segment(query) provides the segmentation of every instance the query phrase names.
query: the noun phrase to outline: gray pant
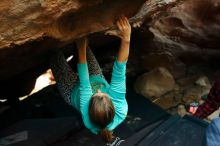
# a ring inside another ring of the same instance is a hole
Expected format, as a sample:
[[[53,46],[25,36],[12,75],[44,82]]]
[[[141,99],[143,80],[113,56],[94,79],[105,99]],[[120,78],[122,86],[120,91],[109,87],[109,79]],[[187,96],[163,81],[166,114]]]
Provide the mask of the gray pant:
[[[67,62],[62,52],[57,52],[50,60],[50,66],[56,82],[59,92],[66,102],[70,105],[71,105],[71,100],[70,102],[71,94],[71,93],[78,80],[77,74],[74,72],[73,71]],[[92,75],[98,75],[104,78],[102,71],[94,55],[90,49],[88,47],[87,49],[87,58],[89,74]]]

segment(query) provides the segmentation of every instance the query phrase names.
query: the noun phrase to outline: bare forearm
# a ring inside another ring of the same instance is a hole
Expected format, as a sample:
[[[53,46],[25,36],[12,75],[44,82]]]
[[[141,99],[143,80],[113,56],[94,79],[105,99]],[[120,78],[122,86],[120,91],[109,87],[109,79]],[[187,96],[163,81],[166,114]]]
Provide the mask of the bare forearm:
[[[86,63],[87,62],[86,53],[87,43],[87,39],[85,38],[81,38],[76,41],[76,45],[78,50],[78,63]]]
[[[128,60],[129,53],[130,47],[130,41],[127,41],[121,40],[121,42],[118,54],[118,61],[120,62],[124,62]]]
[[[84,48],[78,48],[78,63],[86,63],[87,62],[86,53],[86,49]]]

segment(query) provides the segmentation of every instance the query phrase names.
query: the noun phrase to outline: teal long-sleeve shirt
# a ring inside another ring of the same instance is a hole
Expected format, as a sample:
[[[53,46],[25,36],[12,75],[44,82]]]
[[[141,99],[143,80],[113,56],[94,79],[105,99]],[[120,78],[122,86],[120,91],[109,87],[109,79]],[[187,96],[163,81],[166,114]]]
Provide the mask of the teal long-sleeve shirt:
[[[127,102],[125,98],[126,90],[126,75],[125,77],[126,69],[126,63],[128,62],[118,62],[117,59],[114,63],[113,68],[111,81],[110,86],[107,82],[107,81],[100,76],[96,75],[89,76],[88,68],[87,63],[83,64],[78,64],[77,68],[78,68],[79,81],[74,88],[71,95],[71,102],[72,106],[78,110],[81,113],[84,124],[89,130],[95,134],[99,133],[100,129],[93,124],[90,120],[89,115],[89,103],[93,94],[96,93],[97,89],[99,89],[104,93],[108,94],[110,99],[112,100],[115,110],[115,115],[112,122],[107,126],[107,129],[111,131],[116,127],[125,119],[127,114],[128,108]]]

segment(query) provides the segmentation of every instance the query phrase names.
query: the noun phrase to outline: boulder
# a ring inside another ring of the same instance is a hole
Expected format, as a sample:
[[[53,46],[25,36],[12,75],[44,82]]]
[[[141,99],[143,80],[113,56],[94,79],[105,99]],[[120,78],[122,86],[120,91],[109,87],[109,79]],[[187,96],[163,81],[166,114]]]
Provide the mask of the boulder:
[[[137,79],[134,86],[136,92],[146,97],[159,97],[166,93],[166,92],[170,91],[174,88],[175,82],[174,78],[173,77],[169,71],[165,68],[161,67],[155,69],[150,72],[144,74],[137,78]]]
[[[178,116],[179,114],[182,118],[183,117],[188,114],[186,110],[185,106],[180,104],[177,109]]]
[[[67,46],[72,45],[75,39],[84,36],[92,36],[90,35],[100,33],[102,39],[104,36],[104,31],[109,30],[116,29],[115,22],[118,17],[122,14],[129,18],[130,23],[141,24],[145,21],[146,18],[151,18],[155,14],[173,3],[162,0],[153,1],[155,0],[120,0],[116,1],[104,0],[17,0],[19,1],[11,0],[1,0],[0,3],[0,66],[1,69],[0,74],[0,86],[3,92],[0,93],[0,97],[5,99],[28,95],[33,88],[33,87],[38,76],[39,76],[49,68],[48,59],[54,52],[54,50],[59,49],[67,53]],[[13,91],[13,93],[9,93],[6,91]],[[71,46],[73,51],[76,48]],[[101,44],[101,40],[96,41]]]
[[[211,88],[211,85],[209,81],[208,77],[204,76],[199,77],[196,81],[195,81],[193,86],[191,86],[184,90],[184,94],[183,101],[188,104],[195,101],[199,103],[201,99],[201,97],[208,94]]]
[[[130,22],[134,27],[141,26],[138,30],[142,35],[139,37],[132,35],[131,44],[134,48],[130,54],[135,54],[134,51],[141,50],[141,56],[137,55],[137,61],[141,60],[140,57],[146,55],[145,51],[149,53],[149,50],[157,50],[157,52],[169,52],[180,58],[182,62],[192,64],[196,62],[207,62],[216,67],[219,66],[220,45],[219,44],[220,21],[219,0],[139,0],[120,0],[116,1],[104,0],[12,0],[0,0],[0,64],[0,83],[3,88],[4,93],[0,92],[0,98],[7,98],[11,96],[15,97],[27,95],[32,89],[35,83],[37,77],[49,68],[47,63],[49,58],[55,49],[61,49],[65,52],[67,46],[73,43],[76,38],[89,35],[89,39],[96,34],[100,34],[100,36],[96,41],[98,47],[102,46],[102,50],[106,51],[108,46],[113,46],[109,40],[105,41],[99,38],[105,38],[104,33],[106,30],[115,29],[115,21],[119,16],[123,14],[128,17]],[[175,79],[182,75],[181,67],[177,69],[174,66],[173,70],[164,65],[173,75]],[[105,52],[99,56],[109,56]],[[134,70],[130,70],[129,74],[133,74]],[[9,95],[7,91],[15,91]],[[136,47],[142,45],[142,49]],[[136,62],[132,59],[131,62]],[[140,44],[137,40],[140,40]],[[139,64],[135,66],[139,67]]]
[[[151,70],[158,67],[163,67],[168,69],[174,77],[174,78],[178,78],[184,76],[186,72],[186,67],[181,61],[174,57],[171,53],[165,52],[162,52],[158,53],[151,53],[144,56],[143,57],[143,62],[142,60],[143,68],[147,70]]]
[[[210,82],[207,76],[201,76],[201,77],[197,79],[195,83],[196,85],[205,87],[210,88],[211,86]]]
[[[77,38],[98,32],[104,33],[107,30],[116,28],[115,23],[116,19],[121,15],[128,17],[131,24],[145,21],[146,16],[150,18],[155,13],[165,8],[172,3],[164,0],[156,0],[158,1],[150,0],[146,1],[146,0],[120,0],[116,1],[102,0],[27,0],[17,1],[11,0],[0,0],[0,19],[1,23],[0,28],[0,80],[4,80],[12,77],[46,61],[48,57],[54,49],[58,48],[60,49],[65,46],[72,43]]]
[[[180,90],[178,85],[175,85],[174,89],[170,92],[166,94],[161,97],[160,97],[153,101],[154,103],[158,105],[162,108],[166,110],[171,108],[174,107],[175,107],[182,102],[182,96],[183,96]]]

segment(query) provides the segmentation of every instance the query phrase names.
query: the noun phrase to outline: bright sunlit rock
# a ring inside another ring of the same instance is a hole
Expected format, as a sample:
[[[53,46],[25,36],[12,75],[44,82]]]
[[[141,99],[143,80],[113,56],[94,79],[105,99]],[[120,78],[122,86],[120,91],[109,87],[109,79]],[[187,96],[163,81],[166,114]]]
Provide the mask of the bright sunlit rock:
[[[39,76],[36,81],[34,89],[32,90],[30,94],[19,98],[19,100],[22,100],[35,93],[48,86],[56,83],[53,75],[51,69],[48,69],[45,73]],[[73,55],[69,56],[66,60],[68,63],[73,57]]]
[[[35,93],[44,88],[48,86],[56,83],[53,76],[51,69],[48,69],[45,73],[39,76],[36,81],[35,86],[31,93],[30,94],[19,98],[19,100],[22,100]]]
[[[47,72],[38,77],[35,84],[35,88],[33,89],[31,93],[33,94],[34,91],[34,93],[52,84],[55,84],[55,82],[51,69],[49,69],[46,71]]]

